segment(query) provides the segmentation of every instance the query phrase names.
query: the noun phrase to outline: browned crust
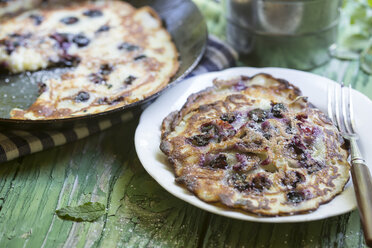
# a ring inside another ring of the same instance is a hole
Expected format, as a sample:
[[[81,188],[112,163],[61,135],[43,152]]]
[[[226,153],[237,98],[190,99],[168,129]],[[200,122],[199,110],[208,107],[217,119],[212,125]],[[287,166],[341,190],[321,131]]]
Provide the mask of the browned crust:
[[[255,206],[247,199],[244,204],[238,204],[232,199],[233,195],[213,185],[213,180],[218,180],[221,175],[219,170],[211,170],[211,173],[219,173],[216,179],[209,180],[208,175],[200,174],[187,174],[190,173],[198,173],[196,169],[191,169],[198,165],[187,167],[183,167],[181,156],[188,156],[183,155],[177,150],[179,145],[184,146],[180,138],[175,138],[169,139],[168,135],[174,131],[176,127],[185,116],[193,112],[207,112],[216,106],[200,103],[206,100],[215,98],[214,92],[220,89],[232,87],[238,83],[239,78],[230,80],[215,80],[214,86],[190,95],[180,111],[176,111],[169,114],[163,121],[161,129],[162,132],[160,148],[166,155],[175,172],[176,182],[185,187],[203,201],[232,208],[240,209],[254,214],[258,214],[264,216],[273,216],[299,214],[303,214],[315,210],[322,204],[329,202],[336,196],[342,192],[348,180],[348,173],[347,179],[343,181],[341,186],[338,191],[334,191],[331,195],[328,194],[329,190],[318,190],[319,197],[326,197],[326,200],[316,202],[315,206],[302,207],[298,210],[286,211],[279,211],[274,214],[270,212],[270,205],[269,200],[261,202],[259,206]],[[326,146],[327,151],[331,152],[327,155],[329,160],[337,160],[341,165],[348,169],[350,165],[346,162],[347,152],[337,153],[335,149],[343,148],[343,138],[338,134],[329,133],[329,137]],[[252,77],[241,77],[240,79],[246,80],[250,80],[257,76],[262,76],[271,80],[275,80],[279,83],[274,87],[279,90],[276,93],[280,94],[285,91],[288,98],[292,100],[301,95],[300,90],[285,80],[277,80],[270,75],[264,74],[259,74]],[[320,111],[309,106],[304,99],[302,99],[307,107],[305,113],[318,116],[319,120],[317,125],[324,126],[332,126],[327,117]],[[333,180],[341,176],[337,171],[337,167],[331,166],[322,175],[329,177],[327,182],[320,181],[317,183],[326,183],[330,188],[334,187]],[[211,196],[206,197],[204,191],[216,192]],[[304,108],[303,102],[295,103],[300,108]],[[250,86],[262,90],[264,86]],[[218,150],[218,144],[210,146]],[[197,121],[191,118],[189,124]],[[331,176],[333,172],[339,174]],[[203,147],[197,149],[204,149]],[[195,172],[190,171],[195,170]]]
[[[169,75],[164,82],[164,83],[157,88],[153,90],[154,91],[148,94],[144,96],[147,97],[154,94],[164,88],[169,82],[174,75],[175,75],[179,68],[178,53],[177,49],[174,43],[172,41],[171,45],[174,53],[178,55],[172,60],[173,68]],[[162,21],[160,17],[154,9],[148,6],[145,6],[140,9],[149,12],[158,22],[160,25],[162,22]],[[173,40],[169,33],[167,32],[166,34],[169,40]]]

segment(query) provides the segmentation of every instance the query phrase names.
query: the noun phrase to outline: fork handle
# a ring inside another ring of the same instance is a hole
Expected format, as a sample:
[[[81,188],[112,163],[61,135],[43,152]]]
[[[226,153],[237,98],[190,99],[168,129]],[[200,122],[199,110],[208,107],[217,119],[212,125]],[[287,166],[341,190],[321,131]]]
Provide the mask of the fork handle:
[[[364,233],[365,241],[368,246],[372,247],[372,180],[370,172],[367,166],[363,163],[355,161],[356,162],[352,162],[351,171],[353,182],[357,200],[360,217],[363,228]]]

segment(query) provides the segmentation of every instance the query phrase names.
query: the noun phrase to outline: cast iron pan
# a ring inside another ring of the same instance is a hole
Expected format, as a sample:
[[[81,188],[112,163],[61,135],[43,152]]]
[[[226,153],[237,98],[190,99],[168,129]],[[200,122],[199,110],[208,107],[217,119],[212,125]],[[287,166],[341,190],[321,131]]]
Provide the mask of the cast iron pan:
[[[167,87],[153,95],[143,100],[108,111],[85,116],[51,120],[17,120],[9,119],[9,113],[12,108],[17,107],[25,109],[35,101],[38,95],[38,88],[37,84],[46,78],[55,76],[67,71],[68,69],[57,68],[30,73],[30,72],[14,75],[4,74],[0,74],[0,128],[25,129],[56,129],[67,128],[101,121],[105,119],[116,119],[129,112],[136,114],[140,112],[144,107],[161,94],[166,89],[174,85],[179,82],[193,70],[200,60],[205,50],[207,38],[207,28],[202,15],[194,3],[190,0],[133,0],[129,2],[136,7],[148,5],[155,9],[161,17],[165,26],[170,33],[175,44],[179,52],[180,68]]]

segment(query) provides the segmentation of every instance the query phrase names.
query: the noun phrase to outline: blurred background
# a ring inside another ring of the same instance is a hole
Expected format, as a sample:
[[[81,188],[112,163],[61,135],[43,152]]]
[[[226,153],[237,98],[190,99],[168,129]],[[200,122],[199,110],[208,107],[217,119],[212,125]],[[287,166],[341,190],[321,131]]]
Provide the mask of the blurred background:
[[[372,24],[372,0],[253,0],[193,0],[199,7],[206,18],[209,32],[226,41],[239,51],[241,61],[246,65],[263,67],[264,66],[275,66],[309,70],[313,69],[329,61],[333,57],[343,60],[359,60],[361,68],[367,73],[372,74],[371,44]]]

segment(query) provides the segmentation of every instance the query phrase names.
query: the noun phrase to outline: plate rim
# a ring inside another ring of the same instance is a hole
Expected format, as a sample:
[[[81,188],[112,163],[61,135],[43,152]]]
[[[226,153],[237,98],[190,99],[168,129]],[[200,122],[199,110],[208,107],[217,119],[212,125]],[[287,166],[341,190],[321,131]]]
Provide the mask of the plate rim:
[[[142,157],[140,143],[139,139],[141,135],[140,133],[146,114],[150,111],[152,106],[156,106],[157,102],[166,97],[166,93],[158,99],[152,104],[145,109],[140,118],[139,123],[135,132],[135,148],[139,159],[142,165],[147,172],[161,187],[174,196],[203,210],[219,215],[235,219],[246,221],[266,223],[291,223],[313,221],[324,219],[347,213],[357,208],[355,201],[351,208],[333,213],[329,214],[326,216],[314,216],[306,217],[307,214],[302,214],[290,216],[266,217],[261,217],[248,214],[244,216],[249,218],[241,218],[238,216],[228,214],[231,212],[242,212],[237,210],[219,207],[201,200],[181,186],[176,185],[188,193],[180,195],[166,187],[165,183],[157,180],[155,173],[144,165],[144,157]],[[204,78],[208,78],[223,77],[224,74],[237,71],[240,75],[242,70],[248,70],[251,75],[253,70],[258,71],[252,74],[254,74],[261,72],[270,74],[270,71],[290,71],[294,73],[306,74],[317,77],[328,82],[328,84],[339,84],[333,80],[323,76],[309,72],[292,69],[273,67],[265,67],[261,68],[251,67],[233,67],[235,68],[230,68],[217,72],[211,72],[198,75],[183,81],[186,84],[189,80],[190,85],[194,84],[195,82]],[[366,96],[360,92],[354,89],[352,90],[365,99],[372,105],[372,101]],[[329,203],[319,205],[319,207],[324,206]],[[350,188],[351,191],[353,187],[351,183]],[[169,164],[164,165],[169,167]],[[192,200],[188,197],[191,196]],[[317,212],[316,211],[311,212],[309,213]],[[343,190],[339,195],[342,194]]]

